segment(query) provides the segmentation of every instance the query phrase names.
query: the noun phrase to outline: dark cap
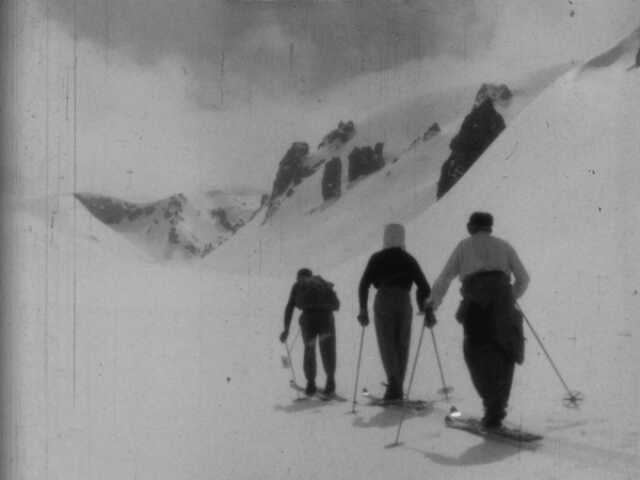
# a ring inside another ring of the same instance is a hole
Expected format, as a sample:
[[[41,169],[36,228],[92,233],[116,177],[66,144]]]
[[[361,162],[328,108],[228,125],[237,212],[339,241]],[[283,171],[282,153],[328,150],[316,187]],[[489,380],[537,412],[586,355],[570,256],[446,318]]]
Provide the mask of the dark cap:
[[[306,268],[300,268],[302,269],[298,270],[297,275],[298,278],[303,277],[310,277],[312,276],[312,272],[310,269]]]
[[[475,233],[479,231],[484,231],[491,232],[493,224],[493,217],[490,213],[484,212],[474,212],[470,217],[468,222],[467,227],[470,233]]]

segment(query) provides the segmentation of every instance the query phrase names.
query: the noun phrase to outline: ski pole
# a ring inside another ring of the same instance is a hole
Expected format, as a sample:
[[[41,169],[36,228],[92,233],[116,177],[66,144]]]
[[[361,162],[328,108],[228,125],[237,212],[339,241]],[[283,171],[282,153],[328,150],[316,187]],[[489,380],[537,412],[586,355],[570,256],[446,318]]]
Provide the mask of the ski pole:
[[[300,328],[299,328],[290,344],[289,351],[289,356],[281,356],[282,364],[283,368],[287,368],[289,366],[290,362],[290,355],[293,350],[294,347],[297,339],[301,332],[300,333]]]
[[[422,328],[420,335],[416,352],[409,381],[407,388],[406,396],[408,399],[415,373],[418,359],[418,357],[421,347],[423,339],[424,332],[424,328]]]
[[[410,392],[412,385],[422,343],[424,334],[425,326],[422,327],[420,335],[413,364],[409,382],[407,387],[407,391],[406,396],[409,397]],[[397,428],[395,440],[392,446],[396,446],[400,444],[399,441],[400,433],[404,420],[406,416],[406,409],[403,408],[401,417]]]
[[[291,345],[290,350],[293,351],[294,346],[295,346],[297,338],[299,337],[301,332],[301,328],[299,327],[296,333],[296,334],[291,342]]]
[[[297,385],[294,368],[291,359],[290,350],[286,342],[284,342],[285,347],[288,361],[291,372],[291,376],[290,383],[293,385]],[[298,391],[298,395],[299,397],[299,393]]]
[[[357,364],[355,381],[353,398],[352,405],[352,413],[355,413],[356,411],[355,407],[356,403],[357,390],[359,379],[361,360],[365,330],[365,326],[362,326],[362,330],[361,335],[359,349]]]
[[[567,396],[563,398],[563,404],[569,408],[578,408],[580,403],[584,398],[583,394],[578,391],[574,391],[570,390],[567,384],[561,375],[558,369],[537,333],[528,319],[526,315],[519,305],[517,305],[524,319],[537,341],[564,387],[567,392]]]
[[[441,379],[442,387],[439,393],[444,394],[446,402],[449,402],[448,392],[449,394],[453,389],[447,386],[446,384],[442,366],[439,353],[438,351],[437,344],[434,331],[431,328],[431,334],[438,366]]]

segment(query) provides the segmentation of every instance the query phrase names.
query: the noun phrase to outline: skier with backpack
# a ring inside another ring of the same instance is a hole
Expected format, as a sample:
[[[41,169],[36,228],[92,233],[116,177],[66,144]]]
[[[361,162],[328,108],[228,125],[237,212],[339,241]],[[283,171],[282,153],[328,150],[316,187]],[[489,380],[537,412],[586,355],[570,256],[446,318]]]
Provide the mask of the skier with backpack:
[[[374,302],[374,321],[381,358],[387,378],[387,387],[384,396],[384,401],[396,401],[403,400],[403,389],[409,354],[413,312],[410,297],[411,286],[415,283],[417,287],[416,296],[418,308],[422,312],[424,303],[430,293],[430,287],[418,263],[412,255],[405,251],[405,231],[403,225],[392,223],[385,226],[383,241],[383,249],[373,254],[370,258],[363,273],[359,286],[359,296],[360,312],[357,319],[364,328],[369,324],[368,305],[369,288],[372,284],[377,290]],[[425,316],[425,326],[431,328],[435,323],[435,316]]]
[[[291,290],[284,314],[284,329],[279,338],[282,343],[287,341],[294,308],[302,310],[299,320],[304,347],[303,369],[307,382],[305,389],[305,394],[312,397],[317,391],[315,380],[317,371],[316,362],[316,338],[318,341],[323,365],[326,375],[326,382],[323,395],[330,396],[335,394],[336,346],[335,324],[333,312],[339,309],[340,304],[332,283],[327,281],[318,275],[314,275],[310,269],[302,268],[297,273],[297,278]]]
[[[463,353],[473,384],[482,399],[484,408],[483,427],[489,429],[500,429],[506,413],[516,363],[522,364],[524,359],[523,317],[516,305],[516,299],[523,295],[529,283],[529,276],[514,248],[504,240],[492,236],[493,216],[485,212],[473,212],[466,225],[470,236],[458,243],[433,287],[430,298],[425,302],[425,311],[437,310],[453,278],[460,277],[462,299],[455,317],[464,327]],[[515,284],[511,285],[511,274]]]

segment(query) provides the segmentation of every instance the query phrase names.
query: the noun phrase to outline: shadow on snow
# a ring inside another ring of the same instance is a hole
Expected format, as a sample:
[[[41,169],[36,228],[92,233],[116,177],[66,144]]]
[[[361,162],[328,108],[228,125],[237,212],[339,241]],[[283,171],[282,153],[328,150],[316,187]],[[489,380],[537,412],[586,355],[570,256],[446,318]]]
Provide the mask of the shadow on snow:
[[[434,412],[434,404],[428,403],[425,408],[420,410],[406,409],[395,407],[365,406],[366,409],[381,409],[378,413],[368,418],[358,415],[353,422],[353,426],[359,428],[383,428],[396,427],[401,420],[404,413],[404,422],[412,418],[425,417]],[[362,407],[358,413],[363,409]]]
[[[472,446],[457,456],[452,456],[406,447],[422,454],[434,463],[445,466],[466,466],[488,464],[502,461],[525,450],[534,450],[535,448],[500,443],[482,438],[481,442]]]

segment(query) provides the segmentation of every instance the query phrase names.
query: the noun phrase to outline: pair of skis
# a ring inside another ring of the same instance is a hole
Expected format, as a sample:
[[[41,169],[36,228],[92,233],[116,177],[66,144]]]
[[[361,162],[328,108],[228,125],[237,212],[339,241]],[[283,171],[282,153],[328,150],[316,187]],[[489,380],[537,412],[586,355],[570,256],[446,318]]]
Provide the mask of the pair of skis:
[[[488,428],[483,425],[480,418],[463,414],[453,405],[444,420],[446,427],[463,431],[492,440],[532,444],[543,439],[543,436],[517,427],[504,425],[498,428]],[[361,394],[369,401],[369,405],[387,408],[402,408],[418,412],[428,409],[432,403],[425,400],[417,399],[386,400],[382,397],[374,394],[364,387]],[[327,395],[320,391],[311,396],[300,396],[296,401],[302,401],[316,399],[325,402],[335,401],[342,402],[349,401],[344,397],[336,393]],[[305,388],[291,381],[289,386],[298,392],[304,393]]]
[[[367,388],[362,388],[362,395],[369,400],[369,405],[374,406],[404,408],[418,411],[427,409],[431,403],[424,400],[418,399],[407,399],[409,398],[401,399],[387,400],[382,397],[376,395],[369,392]]]
[[[464,431],[490,439],[507,441],[519,443],[533,443],[543,439],[542,435],[535,433],[513,426],[503,425],[498,428],[488,428],[483,425],[481,419],[476,417],[463,414],[453,405],[444,420],[447,427]],[[370,405],[386,407],[399,407],[417,411],[424,410],[428,408],[431,403],[424,400],[414,400],[410,399],[396,400],[386,400],[369,392],[365,387],[362,392],[365,397],[369,399]]]
[[[298,396],[294,401],[303,401],[313,399],[317,399],[325,402],[334,401],[344,402],[348,401],[346,398],[336,393],[326,394],[322,391],[318,390],[312,395],[306,395],[305,392],[305,388],[295,382],[292,379],[289,384],[291,388],[297,392],[304,394],[303,396]]]
[[[412,400],[408,399],[396,400],[385,400],[384,398],[371,393],[365,388],[362,391],[362,395],[369,401],[369,405],[373,406],[405,408],[412,410],[423,410],[427,408],[430,403],[424,400]],[[346,398],[336,393],[330,394],[329,395],[319,390],[312,395],[306,395],[298,397],[295,401],[302,401],[312,399],[318,399],[325,402],[332,401],[347,402]],[[305,393],[305,388],[291,380],[289,386],[298,393]]]
[[[514,426],[503,425],[496,428],[489,428],[484,426],[479,418],[462,414],[456,407],[452,406],[449,413],[445,417],[445,425],[450,428],[462,430],[470,433],[490,439],[499,440],[504,440],[519,443],[531,443],[539,441],[544,438],[542,435],[530,432]]]

